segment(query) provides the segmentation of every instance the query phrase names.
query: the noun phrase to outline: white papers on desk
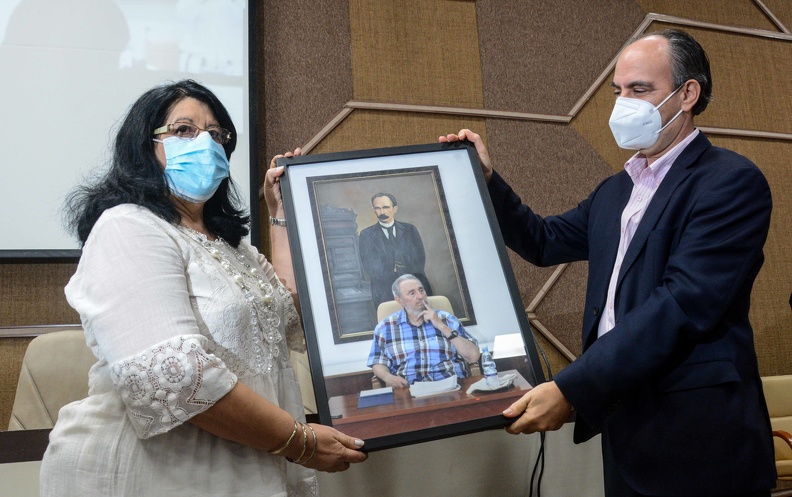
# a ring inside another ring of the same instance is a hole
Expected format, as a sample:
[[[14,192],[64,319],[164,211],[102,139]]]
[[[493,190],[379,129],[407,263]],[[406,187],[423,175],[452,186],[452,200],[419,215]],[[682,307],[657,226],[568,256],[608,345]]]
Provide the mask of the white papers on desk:
[[[471,396],[475,392],[499,391],[511,387],[517,377],[517,374],[511,373],[501,374],[498,376],[499,384],[496,386],[491,386],[486,383],[486,378],[483,378],[472,384],[469,388],[466,393]]]
[[[379,388],[367,390],[364,390],[360,392],[359,396],[363,398],[371,396],[375,396],[385,394],[389,394],[393,393],[393,387],[384,387],[383,388]]]
[[[439,381],[430,381],[416,382],[409,386],[411,397],[420,397],[458,390],[461,388],[458,383],[456,374]]]
[[[515,333],[513,334],[497,335],[494,339],[494,343],[492,349],[494,359],[501,359],[509,357],[522,356],[526,354],[524,342],[521,333]]]

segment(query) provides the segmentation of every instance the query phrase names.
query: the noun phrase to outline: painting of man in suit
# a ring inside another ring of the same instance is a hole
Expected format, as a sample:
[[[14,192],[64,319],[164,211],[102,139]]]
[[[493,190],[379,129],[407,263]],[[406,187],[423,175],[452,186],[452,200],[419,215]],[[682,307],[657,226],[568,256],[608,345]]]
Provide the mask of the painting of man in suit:
[[[319,252],[334,339],[339,343],[370,340],[377,321],[377,308],[381,303],[394,301],[391,285],[402,274],[412,274],[418,277],[428,294],[447,297],[456,317],[466,326],[476,325],[476,321],[442,184],[435,164],[405,169],[390,168],[381,171],[332,174],[308,178],[315,231],[320,248]]]
[[[383,302],[393,300],[391,286],[398,277],[407,274],[412,274],[420,280],[427,294],[432,294],[431,286],[425,274],[426,256],[422,239],[416,227],[412,224],[396,220],[398,205],[397,199],[391,193],[379,192],[371,196],[371,204],[378,222],[362,230],[359,236],[359,246],[361,261],[371,283],[372,299],[375,307]]]

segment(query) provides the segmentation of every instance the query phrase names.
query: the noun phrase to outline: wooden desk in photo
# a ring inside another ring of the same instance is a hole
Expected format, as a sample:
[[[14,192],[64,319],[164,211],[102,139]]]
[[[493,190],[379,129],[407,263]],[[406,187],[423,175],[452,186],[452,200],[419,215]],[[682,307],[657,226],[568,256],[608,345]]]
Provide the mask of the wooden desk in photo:
[[[394,402],[390,404],[358,408],[358,394],[350,394],[329,398],[329,405],[333,426],[349,435],[364,439],[374,438],[484,418],[498,415],[532,387],[517,370],[499,371],[499,376],[511,373],[518,375],[513,385],[508,389],[491,392],[474,392],[471,396],[466,393],[470,385],[481,379],[481,375],[458,379],[461,389],[418,398],[411,397],[409,388],[394,388]]]

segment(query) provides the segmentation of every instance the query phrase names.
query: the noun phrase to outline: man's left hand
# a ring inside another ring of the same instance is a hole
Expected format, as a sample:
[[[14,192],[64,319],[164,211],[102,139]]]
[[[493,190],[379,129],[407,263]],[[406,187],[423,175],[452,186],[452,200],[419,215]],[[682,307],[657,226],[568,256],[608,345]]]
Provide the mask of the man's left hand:
[[[434,309],[429,306],[428,301],[425,300],[423,303],[425,310],[421,312],[420,317],[425,322],[431,322],[437,329],[441,329],[444,324],[442,320]],[[450,328],[449,331],[450,334]]]
[[[514,423],[507,427],[506,431],[512,434],[541,432],[558,430],[569,418],[573,411],[572,406],[555,383],[551,381],[536,386],[503,412],[504,416],[511,418],[520,416]]]

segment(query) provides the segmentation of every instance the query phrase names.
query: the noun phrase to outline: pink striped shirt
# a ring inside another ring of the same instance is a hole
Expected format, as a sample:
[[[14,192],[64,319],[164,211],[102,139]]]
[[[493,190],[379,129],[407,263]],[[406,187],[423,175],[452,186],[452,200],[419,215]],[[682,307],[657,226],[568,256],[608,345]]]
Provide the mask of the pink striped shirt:
[[[633,187],[630,198],[621,216],[620,240],[617,254],[607,293],[606,305],[598,327],[598,337],[602,336],[615,326],[615,312],[614,307],[616,284],[622,263],[630,243],[645,212],[654,195],[674,162],[687,146],[700,132],[696,129],[672,149],[649,165],[645,156],[639,152],[629,159],[625,164],[625,169],[633,181]]]

